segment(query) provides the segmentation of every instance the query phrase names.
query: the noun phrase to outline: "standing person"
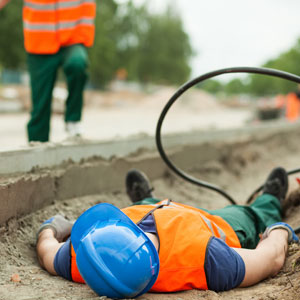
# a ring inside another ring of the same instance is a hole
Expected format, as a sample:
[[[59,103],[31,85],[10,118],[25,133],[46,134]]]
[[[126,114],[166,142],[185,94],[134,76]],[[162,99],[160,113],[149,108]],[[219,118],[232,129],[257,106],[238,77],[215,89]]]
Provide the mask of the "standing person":
[[[269,175],[264,186],[263,193],[249,206],[231,205],[219,210],[207,211],[167,200],[161,201],[153,197],[150,184],[146,176],[138,170],[132,170],[127,174],[126,181],[127,192],[134,205],[121,210],[110,204],[102,203],[94,206],[83,213],[74,224],[58,214],[42,224],[37,233],[37,252],[40,263],[50,274],[57,275],[76,282],[85,282],[100,295],[104,295],[113,298],[135,298],[148,291],[163,292],[170,292],[193,289],[206,289],[221,291],[253,285],[270,276],[276,275],[283,266],[289,243],[300,241],[288,224],[281,222],[282,207],[288,188],[288,178],[285,170],[277,167]],[[63,242],[70,234],[71,238]]]
[[[80,136],[80,125],[83,103],[83,92],[85,84],[87,80],[87,71],[88,61],[87,48],[93,45],[95,31],[94,22],[96,10],[95,0],[71,0],[67,1],[63,0],[24,0],[23,13],[23,25],[25,49],[28,54],[27,60],[30,77],[32,105],[31,116],[27,126],[28,138],[29,142],[34,141],[46,142],[49,140],[52,94],[56,79],[58,70],[61,67],[65,75],[68,89],[68,96],[66,100],[65,117],[64,117],[66,129],[69,136]],[[0,9],[4,7],[9,0],[0,0]]]
[[[298,97],[297,92],[290,92],[286,97],[286,118],[291,122],[295,122],[299,119],[300,113],[300,102]]]

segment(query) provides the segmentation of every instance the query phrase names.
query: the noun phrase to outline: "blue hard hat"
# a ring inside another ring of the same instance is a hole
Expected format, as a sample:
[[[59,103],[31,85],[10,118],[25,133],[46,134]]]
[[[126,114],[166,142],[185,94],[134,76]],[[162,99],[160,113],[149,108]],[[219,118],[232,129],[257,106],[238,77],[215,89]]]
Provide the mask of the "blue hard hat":
[[[76,255],[76,261],[79,272],[85,281],[98,295],[113,298],[132,298],[137,297],[145,293],[152,287],[156,280],[159,272],[159,259],[157,251],[154,245],[144,232],[129,219],[123,212],[113,205],[105,203],[101,203],[92,207],[83,213],[77,220],[72,228],[71,239]]]

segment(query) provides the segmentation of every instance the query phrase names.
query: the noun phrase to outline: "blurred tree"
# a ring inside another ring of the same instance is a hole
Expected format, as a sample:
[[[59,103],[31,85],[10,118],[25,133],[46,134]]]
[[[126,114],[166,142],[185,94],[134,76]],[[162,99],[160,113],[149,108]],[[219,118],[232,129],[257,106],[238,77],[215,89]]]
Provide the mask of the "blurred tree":
[[[235,79],[232,80],[227,83],[222,83],[217,80],[209,80],[201,85],[202,88],[209,92],[216,93],[221,89],[227,94],[239,94],[237,93],[251,94],[259,96],[270,96],[278,94],[286,94],[297,89],[297,84],[286,80],[271,76],[256,74],[252,74],[247,76],[245,80]],[[277,58],[270,60],[263,65],[263,67],[285,71],[296,75],[300,75],[300,38],[292,48],[278,56]],[[219,85],[216,83],[219,82]]]
[[[169,8],[164,14],[154,15],[148,15],[146,19],[145,30],[139,37],[139,44],[137,47],[136,67],[137,65],[137,77],[143,82],[149,82],[175,84],[180,84],[186,81],[190,75],[191,69],[189,65],[189,61],[193,53],[189,40],[188,35],[184,32],[182,22],[179,16]]]
[[[269,76],[257,75],[250,75],[251,80],[249,85],[249,89],[253,94],[260,95],[272,95],[281,93],[285,94],[290,92],[296,90],[297,84],[292,82],[274,77]],[[299,38],[295,45],[289,50],[281,54],[276,58],[265,63],[263,67],[276,69],[292,73],[296,75],[300,75],[300,40]]]
[[[22,68],[25,64],[25,58],[26,60],[25,52],[23,46],[23,38],[22,15],[22,10],[23,0],[15,0],[10,2],[7,6],[0,11],[0,65],[6,68],[11,69],[15,69],[21,66]]]
[[[109,0],[107,0],[99,6],[99,20],[96,27],[101,27],[98,32],[102,36],[101,40],[97,40],[94,47],[91,51],[93,65],[92,75],[93,81],[105,83],[111,80],[119,68],[127,70],[128,79],[144,83],[180,84],[188,79],[191,70],[189,65],[189,61],[193,53],[188,36],[184,31],[180,17],[170,9],[160,14],[154,15],[149,12],[146,6],[134,6],[131,0],[119,6],[108,14],[103,6],[109,6]],[[104,53],[100,53],[104,48]]]
[[[135,7],[131,0],[127,4],[120,8],[120,15],[118,27],[120,29],[118,30],[119,36],[117,41],[118,49],[118,62],[120,67],[127,70],[129,80],[135,80],[139,81],[138,76],[138,68],[139,58],[141,54],[139,49],[141,40],[145,32],[149,28],[148,19],[148,12],[145,6]]]
[[[197,87],[206,91],[212,94],[216,94],[220,92],[224,91],[223,83],[217,80],[211,79],[205,81],[204,82],[197,85]]]
[[[136,79],[137,58],[140,32],[141,28],[143,28],[146,11],[146,7],[137,7],[133,5],[132,1],[117,5],[114,0],[105,0],[97,7],[96,30],[95,43],[93,47],[90,51],[90,56],[91,64],[90,68],[91,74],[91,79],[94,84],[99,87],[105,87],[106,84],[116,77],[120,69],[126,70],[129,79]]]
[[[117,53],[117,48],[116,41],[118,37],[118,26],[116,26],[117,20],[117,15],[118,7],[114,0],[102,0],[100,4],[98,4],[97,9],[97,15],[95,22],[96,29],[94,46],[89,50],[90,65],[89,68],[91,80],[94,85],[100,87],[104,87],[114,76],[115,72],[118,68]]]
[[[230,80],[225,86],[224,91],[227,95],[239,94],[245,93],[246,88],[245,85],[241,79],[237,78]]]

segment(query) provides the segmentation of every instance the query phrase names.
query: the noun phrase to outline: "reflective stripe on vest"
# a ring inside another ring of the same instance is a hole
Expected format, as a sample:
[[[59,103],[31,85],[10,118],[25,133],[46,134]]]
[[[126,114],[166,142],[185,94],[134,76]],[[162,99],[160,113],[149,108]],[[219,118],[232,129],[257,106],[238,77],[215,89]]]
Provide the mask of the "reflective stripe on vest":
[[[23,10],[23,23],[25,48],[29,53],[38,54],[52,54],[57,52],[62,47],[69,46],[75,44],[82,44],[88,47],[92,46],[94,39],[95,28],[94,27],[94,20],[96,12],[96,7],[95,0],[31,0],[33,1],[25,0]]]
[[[91,27],[94,23],[94,19],[93,18],[87,19],[89,18],[82,18],[75,21],[66,21],[58,22],[55,24],[46,24],[38,23],[40,24],[30,23],[25,21],[23,22],[24,28],[25,30],[38,31],[55,31],[64,29],[68,29],[70,30],[74,29],[79,25],[91,25]]]
[[[159,275],[156,282],[151,290],[158,292],[171,292],[196,288],[197,289],[207,289],[206,277],[204,267],[205,257],[207,245],[212,235],[224,239],[227,244],[232,247],[240,247],[240,243],[234,231],[226,221],[219,217],[210,214],[202,210],[185,205],[164,200],[156,205],[138,205],[123,209],[123,212],[131,218],[135,223],[139,223],[143,219],[150,213],[154,216],[160,245],[159,251],[160,265]]]
[[[223,230],[215,223],[211,220],[206,217],[200,211],[202,210],[198,209],[197,210],[201,215],[202,219],[203,219],[210,230],[213,236],[217,237],[223,240],[224,241],[226,240],[226,236]],[[184,205],[182,204],[178,204],[173,202],[168,199],[166,199],[162,201],[161,200],[160,204],[156,204],[157,206],[162,205],[168,205],[170,208],[175,207],[184,207]],[[194,207],[189,207],[190,209]]]
[[[61,2],[50,1],[48,4],[45,0],[43,3],[39,3],[26,0],[24,2],[24,7],[26,7],[37,10],[44,11],[50,11],[59,9],[74,8],[75,8],[83,4],[89,3],[93,3],[96,1],[92,0],[86,0],[66,1],[59,1]]]

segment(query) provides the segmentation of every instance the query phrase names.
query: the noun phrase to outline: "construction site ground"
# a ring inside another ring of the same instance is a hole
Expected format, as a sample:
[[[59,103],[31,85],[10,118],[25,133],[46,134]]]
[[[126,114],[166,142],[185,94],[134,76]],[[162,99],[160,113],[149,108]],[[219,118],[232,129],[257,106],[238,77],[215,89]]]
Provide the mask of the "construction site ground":
[[[0,300],[18,299],[22,300],[53,299],[61,300],[72,299],[100,299],[88,286],[70,282],[58,277],[52,276],[40,267],[35,254],[36,230],[44,220],[58,213],[62,214],[71,219],[75,219],[85,210],[96,203],[105,202],[116,204],[120,209],[131,204],[125,192],[124,180],[129,168],[138,168],[147,173],[155,189],[155,195],[159,198],[170,198],[175,201],[210,209],[217,209],[229,204],[228,200],[217,193],[191,184],[178,177],[164,164],[155,147],[154,138],[155,125],[160,112],[173,91],[166,91],[156,103],[149,93],[144,103],[140,94],[117,107],[119,102],[111,98],[105,109],[106,98],[97,104],[91,104],[86,107],[85,118],[91,120],[88,116],[100,114],[99,110],[111,120],[95,118],[93,123],[83,123],[86,132],[90,134],[89,141],[72,141],[69,159],[59,160],[59,156],[46,166],[41,166],[33,158],[25,167],[22,158],[29,153],[38,153],[45,161],[50,160],[49,152],[53,147],[62,150],[69,146],[62,143],[64,129],[52,131],[54,144],[27,146],[25,137],[20,143],[20,132],[24,130],[26,112],[10,113],[11,117],[24,123],[11,122],[9,136],[3,132],[2,145],[11,137],[11,147],[2,146],[0,157],[6,157],[7,162],[11,156],[20,163],[12,163],[11,171],[1,171],[0,190],[0,200],[2,208],[0,234]],[[189,105],[181,104],[170,113],[169,128],[166,133],[166,141],[170,138],[167,150],[169,156],[175,164],[191,175],[221,187],[240,204],[244,204],[251,193],[264,182],[271,169],[280,165],[289,170],[299,168],[300,138],[300,123],[288,124],[283,119],[257,124],[254,120],[252,107],[224,107],[216,103],[214,99],[206,98],[206,105],[197,103],[197,94]],[[194,290],[175,293],[161,294],[147,293],[139,298],[145,300],[168,299],[172,300],[203,299],[299,299],[300,285],[300,248],[292,244],[284,267],[278,275],[249,288],[238,288],[231,291],[218,293]],[[294,227],[300,226],[300,206],[294,206],[284,218]],[[115,156],[113,144],[120,139],[134,147]],[[107,130],[108,136],[93,136],[88,128],[94,128],[94,133],[102,131],[106,120],[110,125]],[[289,194],[298,189],[297,174],[289,176],[290,187]],[[72,154],[79,147],[83,153],[80,159],[73,159]],[[106,155],[101,155],[105,145],[111,145]],[[86,150],[97,143],[94,154]],[[90,140],[95,138],[99,141],[90,144]],[[61,114],[56,114],[54,118],[61,119]],[[138,143],[146,140],[144,147]],[[108,116],[115,110],[115,115]]]

